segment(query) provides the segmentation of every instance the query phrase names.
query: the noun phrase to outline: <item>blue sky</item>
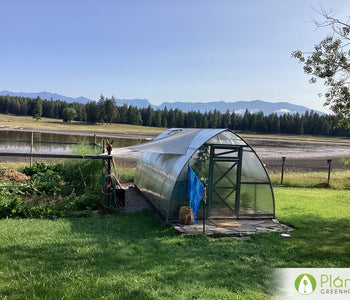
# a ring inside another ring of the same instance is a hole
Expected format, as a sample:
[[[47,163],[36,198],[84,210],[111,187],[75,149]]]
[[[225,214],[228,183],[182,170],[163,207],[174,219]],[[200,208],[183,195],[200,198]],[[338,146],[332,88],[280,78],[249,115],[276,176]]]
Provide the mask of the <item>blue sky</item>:
[[[146,0],[58,0],[42,1],[0,0],[1,21],[0,32],[0,90],[9,90],[15,92],[32,92],[47,91],[73,97],[84,96],[97,101],[100,94],[109,97],[113,95],[118,99],[147,98],[153,105],[166,101],[234,101],[259,99],[272,102],[286,101],[323,111],[323,99],[317,95],[325,90],[321,84],[311,85],[296,59],[291,58],[291,51],[298,49],[311,52],[314,45],[329,33],[329,29],[318,29],[310,20],[322,18],[311,8],[320,9],[320,5],[339,12],[339,17],[350,15],[350,0],[307,1],[303,0],[284,1],[280,0]]]

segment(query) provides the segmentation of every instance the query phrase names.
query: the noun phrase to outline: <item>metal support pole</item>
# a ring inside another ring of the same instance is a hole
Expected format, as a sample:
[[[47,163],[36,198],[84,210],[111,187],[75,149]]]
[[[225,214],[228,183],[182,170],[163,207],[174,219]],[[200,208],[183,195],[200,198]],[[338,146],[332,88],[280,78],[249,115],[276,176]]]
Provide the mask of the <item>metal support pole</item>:
[[[108,168],[107,172],[108,170],[108,175],[111,175],[111,158],[109,158],[108,161]],[[107,150],[109,157],[111,154],[112,149],[113,149],[111,144],[109,143],[107,146]]]
[[[205,235],[205,202],[203,202],[203,235]]]
[[[207,201],[207,180],[205,180],[203,195],[203,235],[205,235],[205,224],[206,226],[205,222],[206,214],[204,213],[206,213],[205,209]]]
[[[328,188],[330,185],[330,180],[331,170],[331,166],[332,160],[330,159],[327,160],[328,166],[328,181],[327,179]]]
[[[285,165],[286,157],[282,157],[282,163],[281,178],[281,185],[283,185],[284,175],[285,169]]]
[[[108,161],[108,166],[107,169],[108,167],[107,173],[108,171],[108,175],[111,175],[111,158],[109,158]]]

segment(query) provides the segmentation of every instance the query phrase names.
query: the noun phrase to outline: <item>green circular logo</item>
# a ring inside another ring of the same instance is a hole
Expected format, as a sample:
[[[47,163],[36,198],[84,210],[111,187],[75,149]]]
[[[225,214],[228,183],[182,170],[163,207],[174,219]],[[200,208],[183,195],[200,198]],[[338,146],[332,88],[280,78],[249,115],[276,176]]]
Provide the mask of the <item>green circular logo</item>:
[[[295,288],[297,291],[299,293],[303,295],[308,295],[314,292],[316,288],[316,282],[315,278],[312,275],[305,273],[298,276],[295,281]]]

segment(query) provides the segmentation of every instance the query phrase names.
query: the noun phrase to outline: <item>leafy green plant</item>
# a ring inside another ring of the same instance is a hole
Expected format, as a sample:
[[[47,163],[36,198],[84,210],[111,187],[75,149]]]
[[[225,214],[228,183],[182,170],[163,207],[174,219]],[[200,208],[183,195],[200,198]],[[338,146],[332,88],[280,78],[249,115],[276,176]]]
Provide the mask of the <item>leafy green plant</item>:
[[[69,216],[74,216],[76,211],[79,211],[79,216],[91,216],[93,209],[97,209],[100,193],[100,181],[103,174],[103,163],[98,159],[82,159],[80,160],[66,160],[61,163],[52,165],[39,162],[34,163],[31,167],[26,167],[21,171],[31,178],[19,188],[5,189],[1,190],[0,199],[0,218],[17,217],[42,218],[47,218],[54,219],[58,217]],[[91,154],[91,150],[83,145],[75,151],[80,151],[79,154],[84,155]]]
[[[62,164],[59,164],[49,165],[42,162],[35,162],[32,166],[28,166],[23,168],[22,172],[26,175],[29,176],[40,173],[44,173],[49,170],[59,173],[62,171]]]
[[[26,207],[26,212],[25,217],[32,218],[39,218],[56,219],[56,218],[64,216],[64,212],[57,209],[53,206],[49,205],[42,204],[38,205],[30,205]]]
[[[25,216],[25,211],[21,197],[17,194],[15,190],[5,189],[5,188],[0,190],[0,218],[5,218],[19,216]]]
[[[350,171],[350,159],[342,158],[341,161]]]
[[[28,182],[23,185],[23,191],[27,193],[28,194],[41,194],[56,195],[61,191],[60,184],[62,181],[62,177],[58,174],[55,172],[51,170],[46,170],[45,173],[37,173],[31,176],[31,178]]]
[[[209,147],[207,144],[203,144],[193,157],[190,162],[190,164],[196,174],[199,178],[204,178],[208,179],[209,177],[209,162],[210,156],[209,151]]]
[[[67,197],[68,201],[68,208],[73,211],[91,209],[96,209],[98,204],[99,198],[99,196],[92,192],[91,191],[81,195],[77,196],[74,191]]]

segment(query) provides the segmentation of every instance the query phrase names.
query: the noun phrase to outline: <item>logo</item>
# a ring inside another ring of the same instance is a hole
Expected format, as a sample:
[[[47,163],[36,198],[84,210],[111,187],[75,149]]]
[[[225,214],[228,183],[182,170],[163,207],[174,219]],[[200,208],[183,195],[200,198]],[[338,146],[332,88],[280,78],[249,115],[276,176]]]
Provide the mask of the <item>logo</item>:
[[[315,291],[316,287],[316,282],[315,278],[312,275],[305,273],[298,276],[295,281],[295,288],[298,292],[299,293],[303,295],[307,295],[311,294]]]

